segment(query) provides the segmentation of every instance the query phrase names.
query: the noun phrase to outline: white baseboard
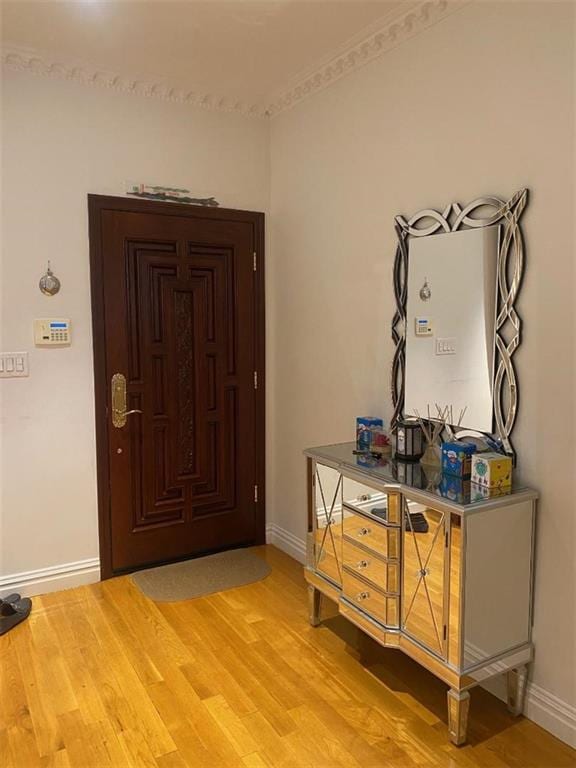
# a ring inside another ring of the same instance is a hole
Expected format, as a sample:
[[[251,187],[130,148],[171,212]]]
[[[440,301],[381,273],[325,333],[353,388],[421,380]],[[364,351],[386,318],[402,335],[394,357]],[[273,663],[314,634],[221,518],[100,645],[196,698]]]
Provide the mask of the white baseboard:
[[[569,745],[576,748],[576,707],[570,705],[547,691],[538,685],[529,682],[527,686],[524,711],[525,716]],[[288,554],[301,563],[305,563],[306,553],[306,542],[295,535],[273,523],[268,523],[266,530],[266,536],[267,542],[272,544]],[[491,693],[506,702],[505,676],[499,676],[485,682],[482,686]]]
[[[306,545],[304,541],[288,531],[280,527],[273,523],[268,523],[266,527],[266,541],[280,549],[304,565],[306,559]]]
[[[524,716],[536,723],[569,745],[576,748],[576,707],[569,705],[540,686],[528,681],[525,699],[524,710]],[[486,680],[481,686],[501,700],[506,702],[506,686],[505,675]]]
[[[558,738],[576,749],[576,707],[570,705],[560,699],[534,683],[529,683],[527,691],[524,713],[526,717],[537,723],[546,730],[552,733]]]
[[[100,581],[100,562],[98,557],[84,560],[73,562],[31,571],[18,573],[0,577],[0,594],[5,596],[13,592],[17,592],[24,596],[32,597],[50,592],[67,589]]]

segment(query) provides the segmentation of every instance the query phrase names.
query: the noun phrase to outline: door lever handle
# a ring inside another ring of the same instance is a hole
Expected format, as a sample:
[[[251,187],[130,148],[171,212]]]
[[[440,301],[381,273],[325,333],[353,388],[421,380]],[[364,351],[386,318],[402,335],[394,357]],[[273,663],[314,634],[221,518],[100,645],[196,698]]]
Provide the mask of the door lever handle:
[[[120,373],[115,373],[112,377],[111,386],[112,420],[114,428],[121,428],[125,426],[129,415],[143,412],[139,409],[126,410],[127,406],[126,389],[126,379],[124,375]]]

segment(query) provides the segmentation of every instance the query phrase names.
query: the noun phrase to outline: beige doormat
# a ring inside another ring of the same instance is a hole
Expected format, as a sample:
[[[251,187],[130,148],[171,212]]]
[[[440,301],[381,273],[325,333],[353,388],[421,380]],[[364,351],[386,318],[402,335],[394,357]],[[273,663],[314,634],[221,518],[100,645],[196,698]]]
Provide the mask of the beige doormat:
[[[139,571],[131,574],[131,579],[147,597],[158,602],[169,602],[186,600],[245,585],[263,579],[272,572],[266,561],[250,549],[237,549],[199,558]]]

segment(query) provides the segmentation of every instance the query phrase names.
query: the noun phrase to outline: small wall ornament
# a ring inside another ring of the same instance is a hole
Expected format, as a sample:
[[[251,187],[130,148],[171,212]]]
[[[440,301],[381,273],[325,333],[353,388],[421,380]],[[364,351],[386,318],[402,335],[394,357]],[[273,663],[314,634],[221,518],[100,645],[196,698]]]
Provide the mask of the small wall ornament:
[[[61,281],[53,274],[49,260],[48,262],[46,273],[42,276],[39,282],[39,287],[42,293],[49,296],[52,296],[58,293],[61,287]]]
[[[424,283],[422,287],[419,292],[420,299],[423,301],[428,301],[431,297],[431,291],[426,277]]]

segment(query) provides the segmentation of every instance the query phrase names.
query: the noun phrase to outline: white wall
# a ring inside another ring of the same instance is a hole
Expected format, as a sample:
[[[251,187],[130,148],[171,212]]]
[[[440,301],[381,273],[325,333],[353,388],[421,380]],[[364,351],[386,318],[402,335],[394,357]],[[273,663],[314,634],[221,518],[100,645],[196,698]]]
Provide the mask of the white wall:
[[[272,121],[273,249],[267,259],[268,347],[268,516],[278,539],[300,552],[305,532],[305,473],[301,450],[306,446],[352,439],[356,414],[377,413],[390,417],[389,373],[393,350],[389,330],[392,307],[393,215],[489,193],[505,196],[526,185],[533,191],[526,215],[527,269],[519,306],[524,323],[523,343],[516,357],[521,389],[521,409],[515,438],[523,478],[540,490],[535,619],[536,662],[533,675],[544,700],[556,702],[563,717],[574,717],[574,555],[573,342],[572,338],[574,170],[573,23],[571,3],[548,2],[482,3],[468,6]],[[98,556],[86,193],[122,193],[125,179],[169,183],[216,195],[227,206],[266,211],[269,199],[268,125],[265,121],[201,111],[179,105],[9,71],[5,76],[2,98],[2,258],[0,262],[0,349],[30,351],[31,378],[0,381],[0,589],[3,576],[75,562],[93,564]],[[54,314],[72,317],[75,343],[67,350],[43,350],[32,347],[32,318]],[[62,292],[52,300],[41,296],[36,285],[49,257],[63,282]]]
[[[576,725],[574,659],[575,598],[574,393],[573,293],[574,287],[574,5],[554,2],[473,3],[272,121],[272,180],[274,348],[278,350],[274,368],[274,442],[270,447],[276,472],[271,512],[275,526],[300,541],[307,527],[303,447],[353,439],[355,415],[391,415],[389,380],[393,350],[390,336],[393,296],[394,215],[459,201],[463,203],[488,193],[507,197],[527,185],[532,191],[525,219],[527,266],[518,308],[524,322],[523,342],[515,358],[520,382],[520,412],[514,440],[519,453],[521,478],[541,492],[537,544],[534,691],[558,697],[560,710],[572,728]]]
[[[269,127],[266,120],[213,112],[22,73],[5,72],[2,99],[2,302],[0,350],[30,352],[30,378],[0,381],[1,410],[0,583],[14,581],[14,574],[80,561],[80,572],[93,579],[98,549],[92,354],[86,197],[88,193],[123,194],[126,180],[182,186],[201,194],[213,194],[225,206],[266,211],[269,200]],[[73,345],[67,349],[38,349],[32,343],[32,318],[63,315],[73,320]],[[54,298],[43,297],[37,285],[48,258],[62,283],[62,291]],[[55,578],[54,586],[65,586],[68,582]],[[44,573],[26,578],[40,578],[45,589]]]

